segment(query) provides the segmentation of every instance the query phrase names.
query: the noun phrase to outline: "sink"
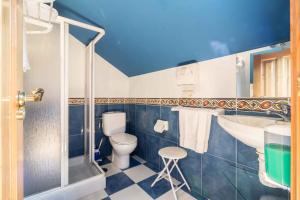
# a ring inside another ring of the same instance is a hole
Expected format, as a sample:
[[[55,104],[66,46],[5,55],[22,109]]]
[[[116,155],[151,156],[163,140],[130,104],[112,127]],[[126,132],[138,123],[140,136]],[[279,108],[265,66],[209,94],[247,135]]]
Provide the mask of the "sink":
[[[276,135],[285,136],[290,136],[290,122],[286,122],[282,121],[277,118],[259,117],[255,116],[235,115],[218,115],[218,121],[219,125],[227,131],[231,135],[240,141],[247,145],[256,149],[258,156],[259,165],[259,169],[258,173],[260,181],[263,185],[274,188],[288,189],[287,187],[276,182],[269,178],[267,175],[265,167],[264,144],[264,138],[265,131]]]
[[[287,135],[286,131],[290,130],[282,127],[290,127],[290,122],[285,122],[281,121],[277,118],[259,117],[255,116],[235,115],[218,115],[218,121],[219,125],[223,128],[230,134],[234,137],[242,142],[247,145],[257,149],[258,152],[263,152],[264,146],[264,130],[269,126],[275,127],[275,132],[281,133]]]

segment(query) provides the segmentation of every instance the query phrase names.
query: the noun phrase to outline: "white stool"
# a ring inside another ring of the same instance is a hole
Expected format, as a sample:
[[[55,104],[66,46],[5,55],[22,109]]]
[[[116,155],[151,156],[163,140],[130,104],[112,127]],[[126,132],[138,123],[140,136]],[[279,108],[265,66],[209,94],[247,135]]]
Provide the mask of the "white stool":
[[[169,181],[172,188],[173,193],[175,200],[177,200],[176,192],[181,188],[184,186],[186,186],[191,192],[191,190],[182,173],[180,169],[177,164],[179,160],[184,158],[187,156],[187,152],[183,149],[178,147],[167,147],[160,149],[158,153],[162,158],[163,162],[165,166],[154,181],[151,186],[152,187],[161,179],[166,177],[166,174],[164,174],[165,170],[167,173],[168,181]],[[184,183],[183,183],[175,189],[172,181],[171,174],[171,173],[174,168],[175,167],[176,167],[182,179],[183,179]],[[170,170],[169,167],[172,162],[173,160],[173,164],[171,168]]]

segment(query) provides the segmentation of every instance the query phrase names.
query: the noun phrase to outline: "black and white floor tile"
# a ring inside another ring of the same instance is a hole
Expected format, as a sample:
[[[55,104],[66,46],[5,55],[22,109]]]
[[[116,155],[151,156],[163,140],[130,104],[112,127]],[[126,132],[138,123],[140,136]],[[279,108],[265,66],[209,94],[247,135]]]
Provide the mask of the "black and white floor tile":
[[[150,186],[159,173],[151,168],[144,160],[139,157],[134,155],[130,159],[130,168],[121,170],[114,166],[111,161],[111,157],[108,157],[99,162],[99,165],[107,170],[106,175],[106,189],[90,195],[80,199],[82,200],[172,200],[174,199],[170,184],[167,180],[163,179],[156,183],[157,184],[153,187]],[[188,190],[184,189],[180,189],[177,193],[178,200],[196,200]],[[180,181],[174,180],[175,187],[180,184]]]

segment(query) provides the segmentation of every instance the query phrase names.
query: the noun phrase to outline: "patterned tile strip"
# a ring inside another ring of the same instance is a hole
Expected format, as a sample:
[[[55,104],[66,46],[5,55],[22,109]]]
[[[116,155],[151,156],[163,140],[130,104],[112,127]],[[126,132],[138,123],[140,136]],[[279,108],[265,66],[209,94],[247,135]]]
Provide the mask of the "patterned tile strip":
[[[147,104],[147,98],[136,98],[135,101],[136,99],[135,104]]]
[[[161,105],[166,106],[178,106],[179,104],[179,99],[177,98],[162,98],[161,101]]]
[[[201,107],[203,106],[203,102],[201,98],[180,98],[179,101],[179,105],[181,106],[196,107]]]
[[[134,98],[125,98],[124,100],[124,104],[135,104],[136,103],[136,99]]]
[[[223,99],[219,98],[213,99],[205,98],[207,99],[203,99],[203,107],[206,108],[218,108],[231,109],[235,109],[236,107],[236,99],[232,98],[227,98]]]
[[[161,105],[161,99],[159,98],[147,98],[146,100],[146,104],[149,105]]]
[[[95,98],[95,104],[145,104],[152,105],[175,106],[199,107],[210,108],[214,108],[235,109],[249,111],[266,111],[268,110],[277,112],[281,112],[280,104],[284,103],[289,101],[289,98],[237,98],[239,99],[231,98],[172,98]],[[69,98],[69,104],[72,105],[84,104],[84,98]]]
[[[73,105],[84,104],[85,101],[84,98],[70,98],[68,99],[69,105]]]
[[[108,102],[108,98],[96,98],[95,100],[95,104],[108,104],[109,100]]]
[[[124,104],[124,99],[126,98],[109,98],[108,100],[108,104]]]
[[[237,108],[238,110],[257,111],[266,111],[268,110],[272,111],[279,112],[281,111],[280,104],[288,102],[290,100],[287,98],[271,98],[273,99],[259,98],[247,99],[243,98],[245,99],[237,99]]]

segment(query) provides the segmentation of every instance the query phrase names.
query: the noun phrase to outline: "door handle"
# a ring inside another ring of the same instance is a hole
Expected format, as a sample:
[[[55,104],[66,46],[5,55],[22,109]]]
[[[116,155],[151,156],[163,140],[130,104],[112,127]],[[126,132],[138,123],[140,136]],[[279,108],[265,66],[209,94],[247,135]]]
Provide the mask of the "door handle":
[[[23,120],[25,117],[25,108],[26,102],[38,102],[42,101],[42,100],[44,93],[44,89],[40,88],[36,88],[38,89],[31,90],[33,91],[28,95],[27,96],[25,92],[18,91],[17,98],[17,103],[18,109],[16,113],[16,118],[19,120]]]

